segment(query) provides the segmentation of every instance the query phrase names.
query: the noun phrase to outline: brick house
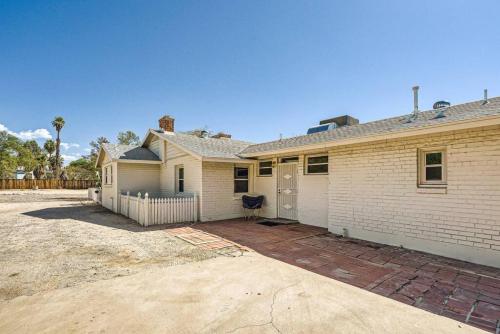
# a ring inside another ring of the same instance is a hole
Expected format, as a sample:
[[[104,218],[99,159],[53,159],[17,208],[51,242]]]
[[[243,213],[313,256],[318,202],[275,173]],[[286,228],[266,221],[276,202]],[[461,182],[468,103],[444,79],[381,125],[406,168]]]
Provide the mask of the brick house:
[[[451,106],[446,103],[436,104],[433,110],[419,111],[416,94],[414,113],[362,124],[348,116],[323,121],[306,135],[258,144],[238,141],[224,135],[209,137],[199,134],[175,133],[173,119],[169,117],[160,118],[160,130],[149,129],[140,148],[106,144],[101,150],[97,163],[103,170],[103,205],[117,212],[119,193],[124,190],[169,193],[189,192],[197,194],[199,201],[199,220],[207,221],[242,217],[241,195],[249,192],[266,196],[260,215],[267,218],[284,218],[327,228],[334,233],[428,252],[482,264],[500,267],[500,97]]]

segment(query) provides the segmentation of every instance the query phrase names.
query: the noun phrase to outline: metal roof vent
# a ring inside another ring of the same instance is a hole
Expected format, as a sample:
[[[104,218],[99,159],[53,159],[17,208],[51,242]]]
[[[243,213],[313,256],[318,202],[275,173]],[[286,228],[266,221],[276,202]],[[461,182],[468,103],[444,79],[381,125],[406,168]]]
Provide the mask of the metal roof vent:
[[[488,99],[488,90],[486,89],[484,89],[484,95],[483,102],[482,104],[484,105],[488,103],[489,102]]]
[[[443,108],[452,106],[451,105],[451,103],[447,101],[441,100],[442,101],[438,101],[433,104],[433,108],[434,110]]]

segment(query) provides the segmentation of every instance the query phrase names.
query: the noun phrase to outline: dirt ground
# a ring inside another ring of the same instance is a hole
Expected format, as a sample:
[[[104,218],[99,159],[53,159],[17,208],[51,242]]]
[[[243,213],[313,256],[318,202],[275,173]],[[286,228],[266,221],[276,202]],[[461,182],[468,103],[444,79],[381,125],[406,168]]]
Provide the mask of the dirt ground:
[[[153,267],[163,267],[203,260],[217,256],[213,252],[200,249],[167,234],[163,227],[145,229],[128,219],[113,213],[86,200],[87,190],[39,190],[37,191],[0,191],[0,300],[9,300],[19,296],[28,296],[40,292],[73,286],[86,282],[91,282],[135,274],[145,269]]]

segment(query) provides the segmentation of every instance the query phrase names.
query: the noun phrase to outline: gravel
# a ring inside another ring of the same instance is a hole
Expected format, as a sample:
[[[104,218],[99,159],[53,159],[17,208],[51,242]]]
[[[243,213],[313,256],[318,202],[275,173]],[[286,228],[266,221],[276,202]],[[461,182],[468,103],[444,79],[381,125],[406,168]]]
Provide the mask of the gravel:
[[[86,200],[86,191],[64,190],[40,191],[4,191],[0,192],[0,300],[7,300],[23,295],[30,295],[40,292],[72,286],[85,282],[90,282],[134,274],[152,267],[169,266],[204,260],[216,256],[213,252],[200,249],[165,233],[166,225],[144,228],[124,217],[113,213],[102,207]]]

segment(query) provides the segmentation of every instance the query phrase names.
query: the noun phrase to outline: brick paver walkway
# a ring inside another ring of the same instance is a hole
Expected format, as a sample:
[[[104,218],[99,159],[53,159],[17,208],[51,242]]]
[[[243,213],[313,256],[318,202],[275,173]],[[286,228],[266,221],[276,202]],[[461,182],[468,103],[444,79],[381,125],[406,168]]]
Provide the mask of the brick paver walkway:
[[[239,244],[250,248],[262,254],[311,271],[438,314],[455,319],[492,332],[499,331],[500,325],[500,269],[478,265],[420,252],[348,238],[344,238],[328,233],[326,229],[297,224],[270,227],[240,220],[232,220],[197,224],[191,227],[197,231],[202,231],[226,239],[220,241],[222,246],[226,242]]]
[[[231,247],[246,251],[250,249],[242,246],[218,236],[189,227],[180,227],[178,228],[167,229],[167,233],[171,235],[179,238],[203,249],[208,250],[219,250]]]

